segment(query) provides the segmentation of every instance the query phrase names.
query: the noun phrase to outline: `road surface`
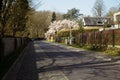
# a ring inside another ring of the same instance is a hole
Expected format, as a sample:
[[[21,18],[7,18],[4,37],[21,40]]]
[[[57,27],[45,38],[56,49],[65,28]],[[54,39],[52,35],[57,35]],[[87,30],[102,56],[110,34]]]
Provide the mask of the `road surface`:
[[[63,45],[52,43],[41,41],[34,41],[29,44],[24,53],[25,53],[20,68],[14,77],[14,80],[116,80],[120,80],[120,61],[111,59],[112,58],[103,54],[90,51],[81,50],[76,48],[68,47]],[[8,78],[10,79],[8,80],[13,80],[13,79]]]

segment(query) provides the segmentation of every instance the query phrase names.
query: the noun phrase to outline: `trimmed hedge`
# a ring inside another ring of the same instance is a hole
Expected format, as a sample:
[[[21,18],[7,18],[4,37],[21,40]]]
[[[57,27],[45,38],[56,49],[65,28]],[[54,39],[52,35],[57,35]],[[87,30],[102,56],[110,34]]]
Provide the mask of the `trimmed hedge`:
[[[72,36],[74,36],[82,32],[87,32],[98,31],[100,29],[85,29],[82,31],[81,31],[77,29],[73,29],[72,32]],[[57,36],[60,37],[69,37],[70,33],[70,30],[66,30],[58,32]]]

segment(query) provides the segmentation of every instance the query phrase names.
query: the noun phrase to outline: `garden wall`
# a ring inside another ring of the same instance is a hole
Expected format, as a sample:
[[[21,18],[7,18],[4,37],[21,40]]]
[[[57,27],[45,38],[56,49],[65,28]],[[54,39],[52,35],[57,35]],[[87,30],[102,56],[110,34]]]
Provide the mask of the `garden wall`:
[[[4,37],[6,38],[1,38],[0,41],[1,39],[0,44],[0,61],[6,56],[10,54],[17,49],[24,45],[28,43],[29,39],[27,38],[16,38],[8,37]]]

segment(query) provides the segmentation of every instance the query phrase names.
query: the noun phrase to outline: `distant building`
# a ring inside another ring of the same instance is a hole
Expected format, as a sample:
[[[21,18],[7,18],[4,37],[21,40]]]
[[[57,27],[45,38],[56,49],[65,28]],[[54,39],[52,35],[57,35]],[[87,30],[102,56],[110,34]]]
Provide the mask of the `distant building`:
[[[114,17],[114,25],[115,23],[114,27],[116,28],[120,28],[120,12],[118,12],[113,15]]]
[[[83,24],[84,28],[89,28],[93,29],[94,28],[103,30],[105,24],[107,21],[107,24],[111,24],[112,19],[111,18],[107,18],[101,17],[102,18],[96,17],[83,17]]]

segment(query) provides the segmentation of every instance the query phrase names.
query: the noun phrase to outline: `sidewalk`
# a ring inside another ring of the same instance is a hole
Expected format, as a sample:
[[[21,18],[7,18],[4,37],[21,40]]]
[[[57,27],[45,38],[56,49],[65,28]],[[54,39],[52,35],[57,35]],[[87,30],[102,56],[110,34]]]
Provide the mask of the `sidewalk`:
[[[25,55],[26,55],[27,50],[29,45],[31,44],[29,43],[28,45],[22,52],[19,56],[18,58],[13,64],[8,71],[3,77],[2,80],[16,80],[17,73],[19,72],[21,65]]]

